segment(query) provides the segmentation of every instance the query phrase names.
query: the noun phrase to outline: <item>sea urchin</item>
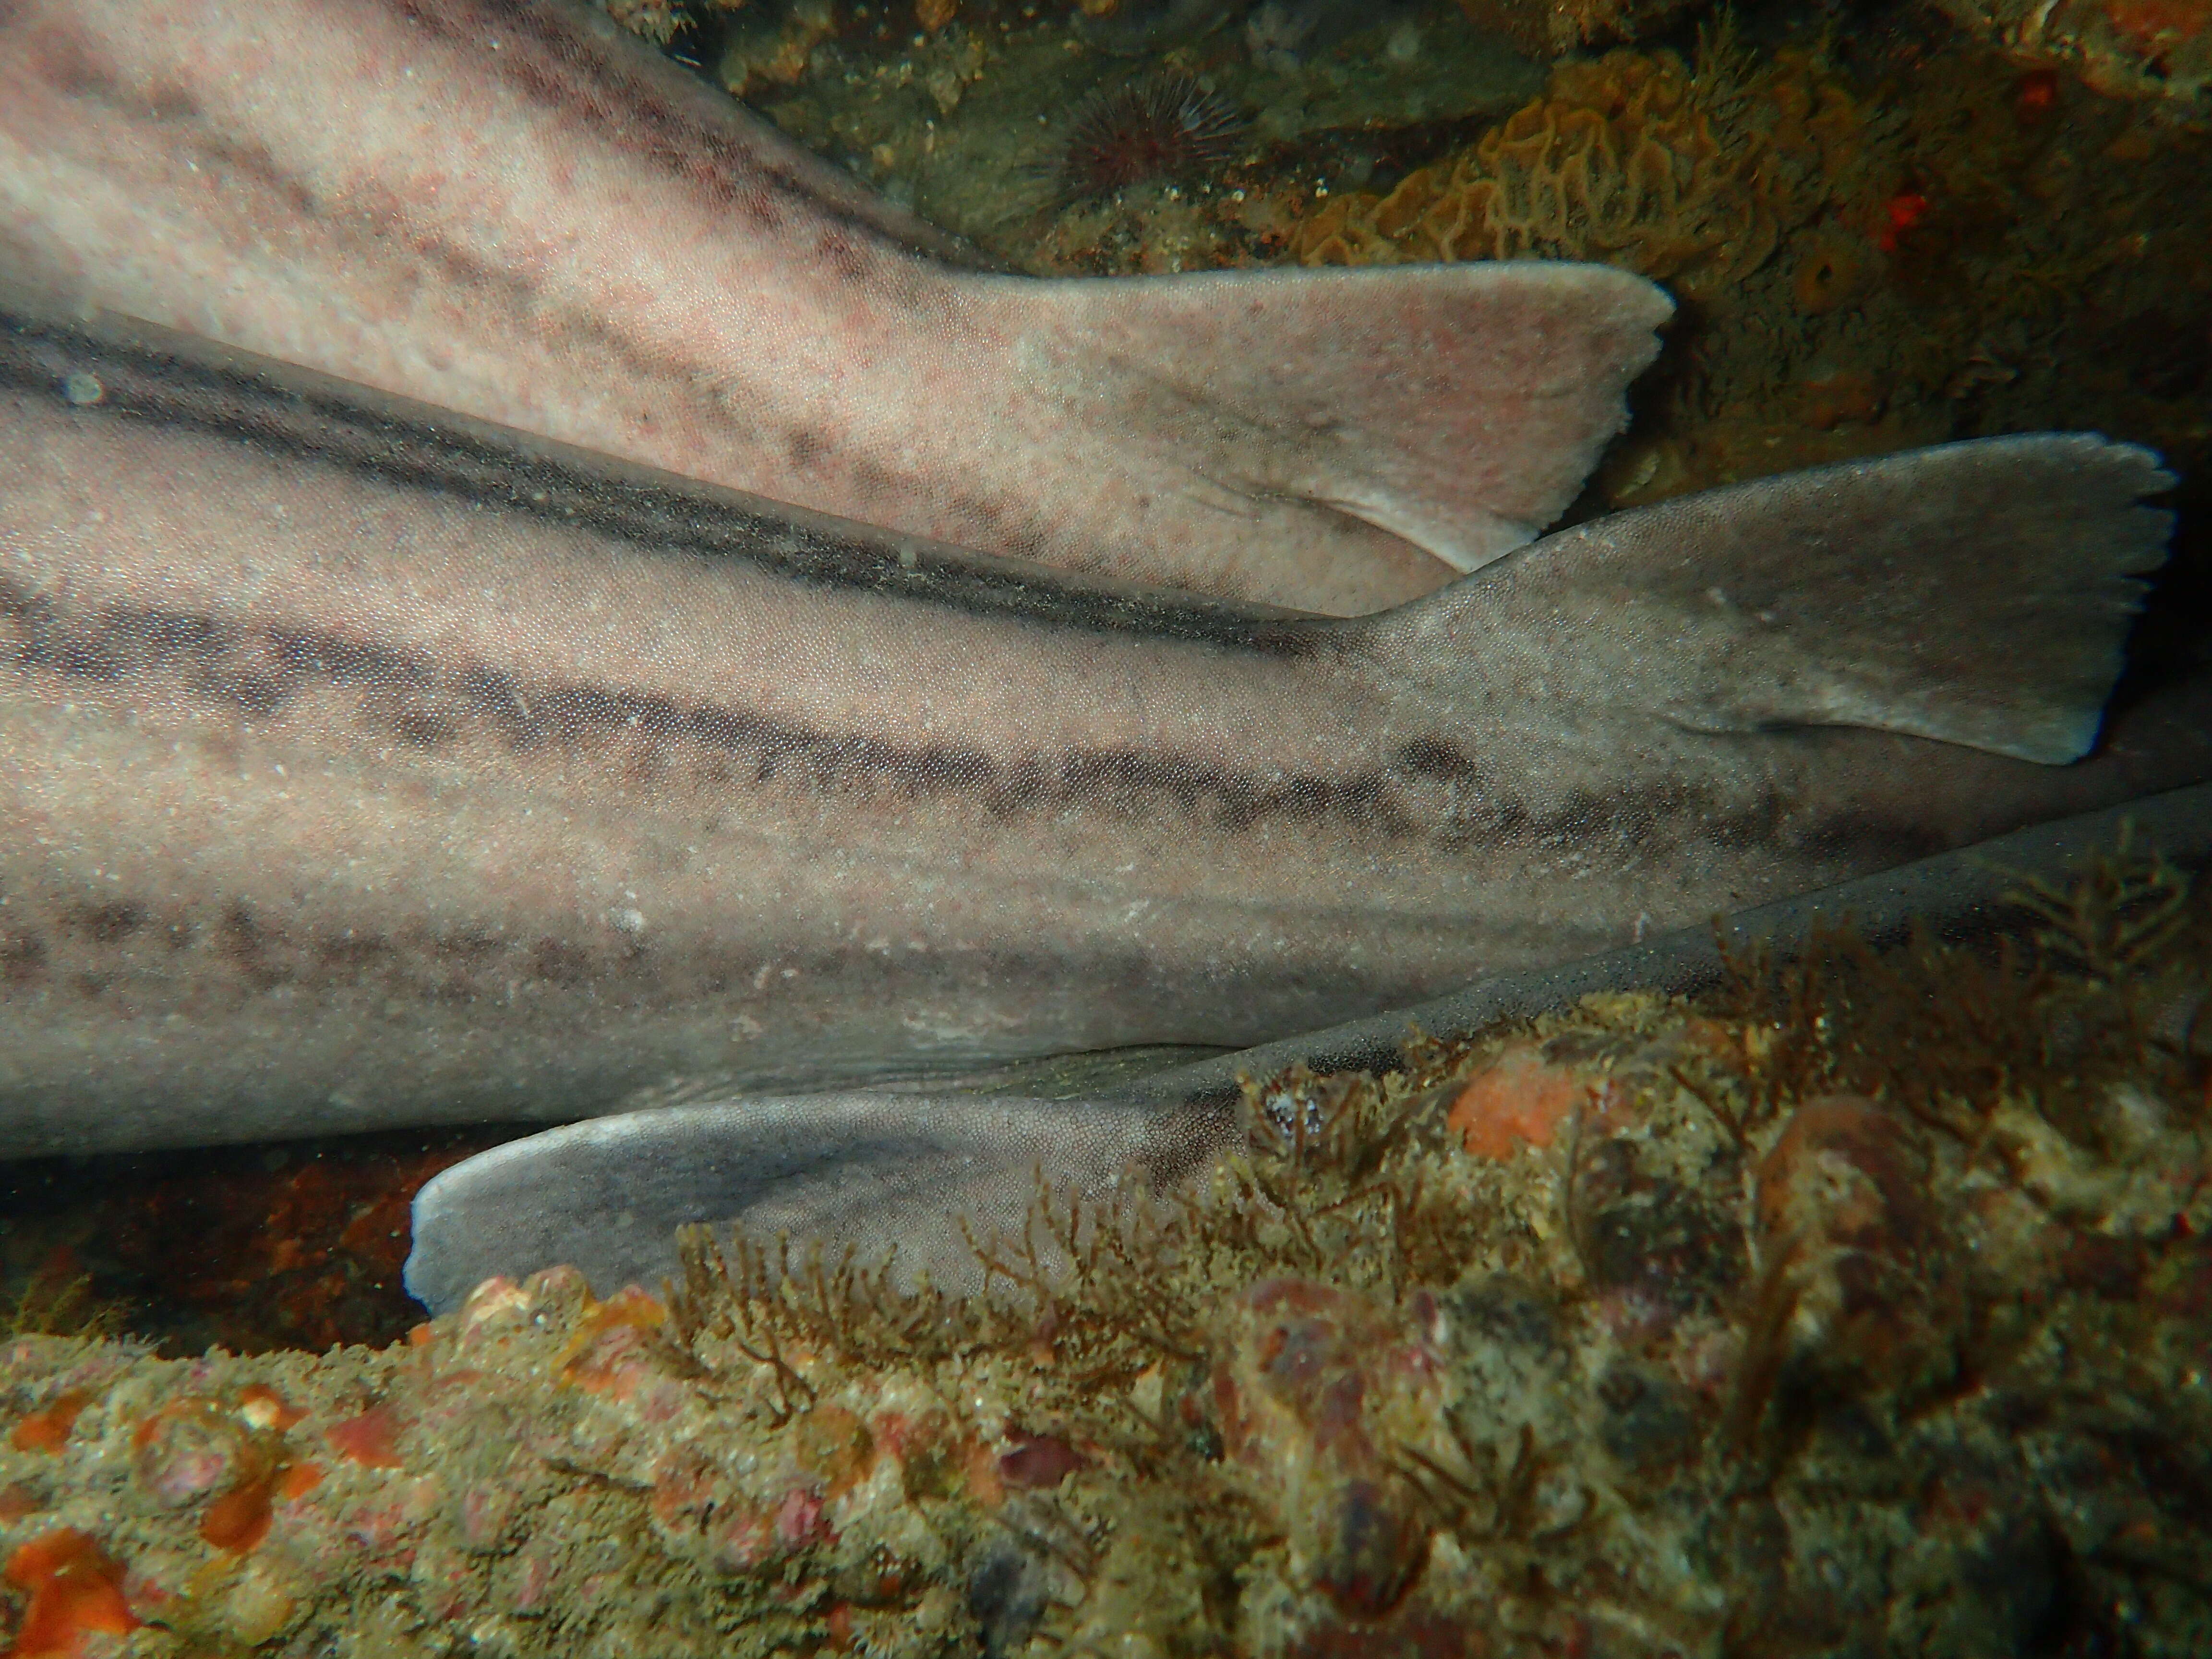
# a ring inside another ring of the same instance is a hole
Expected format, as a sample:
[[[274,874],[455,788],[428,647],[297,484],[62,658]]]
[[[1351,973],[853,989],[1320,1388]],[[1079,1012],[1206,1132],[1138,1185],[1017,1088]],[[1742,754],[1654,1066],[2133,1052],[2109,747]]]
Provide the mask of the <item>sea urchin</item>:
[[[1226,162],[1246,125],[1232,103],[1182,72],[1147,77],[1096,92],[1079,106],[1070,125],[1060,162],[1058,187],[1064,202],[1073,203],[1108,196],[1128,185],[1151,180],[1187,179]]]

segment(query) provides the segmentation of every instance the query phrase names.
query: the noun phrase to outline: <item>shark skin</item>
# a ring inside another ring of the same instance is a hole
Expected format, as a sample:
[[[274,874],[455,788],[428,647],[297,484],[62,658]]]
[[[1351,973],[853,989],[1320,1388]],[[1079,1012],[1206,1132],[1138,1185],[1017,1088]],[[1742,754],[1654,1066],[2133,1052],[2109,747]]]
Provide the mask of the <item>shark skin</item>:
[[[1651,360],[1672,302],[1648,282],[1602,267],[1532,262],[1370,271],[1230,272],[1151,279],[1039,281],[994,273],[573,0],[14,0],[0,8],[0,278],[613,456],[903,532],[1109,577],[1339,615],[1375,611],[1419,595],[1527,540],[1565,508],[1624,417],[1626,386]]]
[[[746,498],[122,322],[63,323],[15,307],[0,331],[0,1155],[153,1147],[445,1121],[589,1116],[684,1077],[767,1094],[955,1073],[1026,1056],[1155,1043],[1240,1047],[1405,1005],[1476,978],[1571,959],[2047,819],[2212,775],[2205,710],[2145,706],[2090,750],[2142,582],[2162,558],[2167,517],[2138,503],[2168,481],[2144,452],[2082,434],[1984,441],[1744,486],[1562,532],[1392,613],[1331,620],[1085,581]]]

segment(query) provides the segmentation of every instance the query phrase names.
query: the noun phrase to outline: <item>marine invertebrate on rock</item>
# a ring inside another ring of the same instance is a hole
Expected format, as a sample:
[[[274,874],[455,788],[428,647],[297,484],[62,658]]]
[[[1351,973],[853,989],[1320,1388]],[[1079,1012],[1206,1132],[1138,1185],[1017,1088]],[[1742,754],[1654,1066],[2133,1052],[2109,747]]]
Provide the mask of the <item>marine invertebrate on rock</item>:
[[[1073,203],[1111,195],[1128,186],[1152,181],[1190,181],[1218,169],[1233,156],[1245,125],[1234,105],[1186,73],[1168,72],[1098,90],[1079,106],[1069,123],[1056,168],[1056,185],[1061,200]]]
[[[1414,1487],[1387,1459],[1389,1416],[1431,1414],[1441,1393],[1440,1322],[1434,1297],[1417,1298],[1409,1320],[1364,1297],[1310,1279],[1273,1277],[1255,1285],[1233,1304],[1229,1329],[1218,1346],[1210,1388],[1227,1457],[1260,1472],[1267,1486],[1282,1488],[1279,1501],[1269,1504],[1286,1529],[1295,1577],[1321,1591],[1346,1615],[1376,1619],[1396,1607],[1425,1567],[1432,1538]]]
[[[690,22],[681,6],[673,0],[604,0],[605,9],[615,21],[631,32],[665,46]]]
[[[41,1409],[22,1418],[9,1434],[9,1443],[17,1450],[58,1451],[65,1445],[76,1421],[88,1401],[88,1396],[79,1389],[64,1393]]]
[[[1960,1291],[1945,1224],[1930,1201],[1927,1154],[1914,1126],[1900,1114],[1852,1096],[1831,1096],[1802,1103],[1790,1115],[1756,1168],[1753,1229],[1764,1258],[1752,1341],[1732,1410],[1739,1438],[1754,1425],[1780,1372],[1794,1363],[1807,1379],[1844,1388],[1885,1390],[1941,1382],[1951,1375],[1963,1326]]]
[[[88,1636],[125,1636],[143,1622],[131,1611],[121,1590],[121,1571],[89,1535],[67,1526],[42,1534],[18,1546],[9,1557],[5,1571],[7,1583],[29,1593],[29,1600],[9,1652],[17,1659],[64,1659],[84,1652],[83,1638]]]
[[[795,85],[805,76],[817,47],[836,36],[838,26],[837,10],[830,0],[793,0],[793,3],[766,11],[754,7],[750,26],[730,31],[715,69],[716,76],[733,95],[759,94],[764,86],[780,88]],[[719,9],[727,13],[743,9],[717,0]]]
[[[1293,248],[1304,264],[1370,263],[1395,259],[1509,258],[1532,255],[1613,262],[1692,292],[1735,280],[1765,262],[1780,235],[1765,148],[1729,130],[1720,112],[1742,93],[1726,46],[1705,52],[1695,72],[1673,55],[1617,52],[1595,61],[1557,65],[1545,96],[1522,106],[1458,157],[1410,173],[1385,198],[1341,197],[1301,227]]]

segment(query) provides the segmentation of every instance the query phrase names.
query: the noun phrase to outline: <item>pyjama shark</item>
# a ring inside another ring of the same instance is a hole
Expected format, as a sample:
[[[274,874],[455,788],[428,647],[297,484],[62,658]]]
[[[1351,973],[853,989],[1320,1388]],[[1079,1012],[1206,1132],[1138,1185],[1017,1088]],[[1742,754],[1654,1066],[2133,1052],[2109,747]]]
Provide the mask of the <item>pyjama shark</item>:
[[[984,271],[958,244],[889,206],[582,4],[549,0],[13,0],[0,7],[0,273],[65,296],[572,444],[849,519],[1062,568],[1322,612],[1370,612],[1413,597],[1527,539],[1565,508],[1623,417],[1625,387],[1652,358],[1667,297],[1626,274],[1572,264],[1437,267],[1377,281],[1322,272],[1046,283]]]
[[[584,1117],[684,1077],[756,1094],[960,1073],[1026,1056],[1147,1044],[1249,1045],[1832,884],[2017,827],[2212,775],[2212,722],[2185,696],[2133,709],[2088,759],[2144,574],[2161,560],[2167,515],[2140,502],[2168,481],[2145,451],[2078,434],[1983,441],[1735,487],[1559,532],[1392,611],[1336,619],[1098,583],[741,496],[133,325],[46,319],[20,306],[0,324],[0,1151],[15,1154],[232,1140],[444,1121]]]

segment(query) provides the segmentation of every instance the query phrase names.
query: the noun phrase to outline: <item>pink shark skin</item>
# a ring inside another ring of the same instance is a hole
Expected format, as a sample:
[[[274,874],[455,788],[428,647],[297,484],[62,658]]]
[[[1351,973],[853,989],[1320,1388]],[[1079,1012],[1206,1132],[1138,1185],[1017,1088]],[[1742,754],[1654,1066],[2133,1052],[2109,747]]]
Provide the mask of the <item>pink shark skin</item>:
[[[1648,283],[1605,268],[1543,263],[1044,282],[961,269],[957,246],[886,205],[583,6],[549,0],[13,0],[0,6],[0,277],[592,450],[903,532],[1087,573],[1319,612],[1361,614],[1410,599],[1527,540],[1563,509],[1624,417],[1625,387],[1650,361],[1670,302]]]

